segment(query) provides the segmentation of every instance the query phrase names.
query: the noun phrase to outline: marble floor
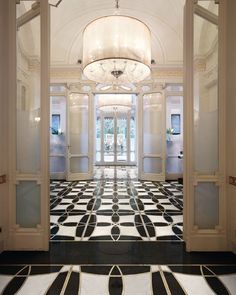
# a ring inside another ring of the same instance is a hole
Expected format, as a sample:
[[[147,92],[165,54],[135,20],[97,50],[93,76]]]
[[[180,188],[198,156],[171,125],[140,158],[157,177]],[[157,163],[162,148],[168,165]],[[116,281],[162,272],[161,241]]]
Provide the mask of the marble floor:
[[[150,182],[116,178],[112,180],[108,178],[103,180],[70,182],[62,181],[51,181],[51,208],[50,212],[51,232],[51,241],[139,241],[174,241],[178,242],[182,241],[183,213],[183,200],[182,185],[175,181],[169,182]]]
[[[134,265],[51,265],[4,265],[0,267],[0,294],[13,294],[32,295],[48,294],[89,295],[137,295],[168,294],[191,294],[195,295],[204,294],[217,294],[221,295],[230,294],[236,294],[236,265]]]
[[[59,181],[51,181],[50,206],[51,230],[50,251],[46,252],[14,251],[6,251],[0,254],[0,294],[9,295],[15,294],[30,295],[56,294],[61,295],[151,295],[160,294],[175,295],[183,294],[196,295],[225,294],[236,295],[236,255],[228,252],[186,252],[184,242],[182,238],[183,214],[183,202],[182,185],[176,181],[166,182],[159,182],[139,181],[137,177],[137,171],[135,167],[96,167],[93,181],[77,181],[73,182]]]

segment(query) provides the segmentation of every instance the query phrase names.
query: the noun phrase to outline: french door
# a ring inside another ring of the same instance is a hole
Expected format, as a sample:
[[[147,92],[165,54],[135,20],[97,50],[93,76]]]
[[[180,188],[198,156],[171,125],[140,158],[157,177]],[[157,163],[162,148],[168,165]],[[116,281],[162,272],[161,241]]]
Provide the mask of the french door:
[[[71,181],[76,180],[81,180],[92,179],[93,175],[93,150],[92,146],[93,134],[93,118],[92,114],[93,106],[91,95],[87,93],[71,92],[68,97],[67,118],[67,180]]]
[[[221,1],[199,1],[187,0],[185,8],[184,57],[185,68],[184,119],[184,210],[184,233],[187,249],[190,251],[211,249],[218,251],[227,249],[226,226],[225,168],[224,125],[224,98],[222,94],[224,79],[221,74],[222,48],[224,42],[220,42],[222,36],[222,28]]]
[[[48,168],[49,142],[48,138],[49,122],[49,76],[50,54],[50,37],[49,32],[50,24],[48,0],[41,0],[39,1],[9,1],[9,14],[10,22],[9,43],[11,59],[11,63],[9,67],[9,82],[11,86],[9,92],[9,108],[11,116],[9,122],[9,152],[11,157],[9,159],[10,172],[9,179],[9,223],[8,234],[5,249],[12,250],[48,250],[49,246],[49,177]]]
[[[97,117],[96,128],[96,164],[109,165],[126,165],[135,164],[136,160],[136,137],[135,118],[133,115],[124,113],[125,114],[112,114],[108,115],[104,114]]]
[[[164,96],[162,91],[158,92],[148,93],[140,97],[138,106],[139,112],[138,128],[139,130],[139,161],[138,166],[139,178],[143,180],[156,181],[165,181],[166,143],[166,116]]]

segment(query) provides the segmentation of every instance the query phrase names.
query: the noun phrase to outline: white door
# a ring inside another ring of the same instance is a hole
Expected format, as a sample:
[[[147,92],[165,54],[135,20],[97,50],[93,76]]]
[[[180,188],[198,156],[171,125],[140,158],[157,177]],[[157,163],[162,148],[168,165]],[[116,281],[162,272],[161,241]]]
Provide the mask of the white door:
[[[139,126],[139,161],[138,165],[139,173],[139,178],[143,180],[156,181],[165,181],[165,164],[166,158],[165,154],[166,146],[166,136],[165,107],[164,96],[162,92],[155,92],[153,93],[146,94],[140,97],[139,106],[139,118],[138,122]]]
[[[135,165],[136,161],[136,140],[135,115],[129,112],[127,113],[115,113],[104,114],[97,116],[96,121],[96,164],[105,165]]]
[[[93,179],[93,113],[92,100],[90,95],[87,93],[74,92],[69,94],[68,100],[67,121],[67,144],[68,142],[67,151],[67,181]]]
[[[66,136],[66,112],[67,108],[66,106],[67,102],[66,101],[67,93],[66,86],[62,84],[55,84],[50,86],[50,127],[49,131],[50,137],[50,180],[62,180],[66,178],[66,157],[67,157],[66,153],[67,149]]]
[[[49,30],[50,26],[49,11],[49,5],[47,0],[36,1],[9,1],[10,12],[9,15],[11,25],[9,35],[11,62],[9,70],[10,80],[16,78],[16,83],[12,82],[12,84],[9,95],[9,105],[11,116],[10,120],[9,145],[10,160],[9,195],[9,226],[6,244],[7,250],[48,250],[49,246],[49,175],[48,171],[49,139],[48,135],[49,125],[49,76],[50,54],[50,39]]]
[[[103,116],[103,160],[104,164],[119,165],[128,165],[128,132],[127,127],[129,120],[128,115],[118,115],[116,114],[112,116]]]
[[[226,229],[225,182],[224,158],[225,152],[224,141],[224,98],[222,93],[224,78],[219,70],[221,68],[222,52],[220,46],[224,43],[218,41],[222,38],[221,19],[218,15],[221,10],[221,5],[216,4],[216,1],[197,1],[187,0],[185,8],[184,60],[185,66],[184,121],[184,225],[184,236],[186,241],[187,249],[191,251],[198,250],[207,250],[209,249],[219,251],[227,249]]]

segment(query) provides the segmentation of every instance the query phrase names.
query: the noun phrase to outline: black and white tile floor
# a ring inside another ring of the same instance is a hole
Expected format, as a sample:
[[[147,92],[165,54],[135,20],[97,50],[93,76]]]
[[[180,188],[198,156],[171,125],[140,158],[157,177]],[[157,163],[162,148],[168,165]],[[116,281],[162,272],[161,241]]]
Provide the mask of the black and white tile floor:
[[[164,295],[180,294],[199,295],[224,294],[236,295],[236,255],[226,252],[190,253],[185,251],[185,245],[182,239],[183,205],[182,186],[176,182],[142,182],[137,180],[137,174],[135,168],[129,167],[104,167],[95,169],[94,180],[73,182],[59,181],[51,181],[51,240],[49,252],[15,252],[7,251],[0,254],[0,294],[7,295],[17,294],[28,295],[58,294],[77,295]]]
[[[233,295],[236,294],[236,265],[159,265],[142,265],[138,266],[130,265],[64,265],[10,265],[6,266],[0,266],[0,294],[9,295],[13,294],[24,295],[58,294],[77,295],[142,295],[185,294],[194,295],[215,294],[224,295],[229,294]]]
[[[182,214],[183,204],[182,186],[176,182],[143,182],[129,179],[125,180],[119,179],[113,180],[105,179],[94,181],[80,181],[76,182],[56,181],[51,182],[51,214],[50,218],[51,226],[51,241],[155,241],[182,241],[183,212]]]

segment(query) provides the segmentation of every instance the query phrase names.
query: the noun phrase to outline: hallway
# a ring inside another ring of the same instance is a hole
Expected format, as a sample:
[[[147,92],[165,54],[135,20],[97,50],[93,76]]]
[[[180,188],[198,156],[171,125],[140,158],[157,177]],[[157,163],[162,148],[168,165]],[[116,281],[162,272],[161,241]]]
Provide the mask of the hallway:
[[[231,132],[236,123],[236,33],[236,0],[111,0],[0,0],[0,95],[0,253],[0,295],[183,295],[236,295],[236,132]]]

